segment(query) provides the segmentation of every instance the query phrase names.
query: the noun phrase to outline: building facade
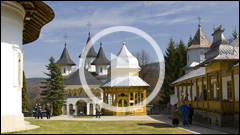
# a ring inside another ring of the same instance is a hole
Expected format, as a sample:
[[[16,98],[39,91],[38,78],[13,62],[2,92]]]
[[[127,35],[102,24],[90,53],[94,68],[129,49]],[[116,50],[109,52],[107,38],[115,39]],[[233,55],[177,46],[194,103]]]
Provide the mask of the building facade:
[[[98,54],[97,54],[92,45],[91,47],[88,52],[86,58],[85,62],[77,71],[73,72],[71,72],[71,67],[76,64],[72,61],[69,54],[65,42],[65,47],[60,58],[56,63],[59,64],[64,80],[65,92],[69,95],[65,96],[66,100],[66,102],[63,106],[62,111],[64,115],[75,115],[73,116],[82,115],[93,115],[97,114],[95,109],[96,105],[100,105],[103,100],[103,96],[102,91],[99,87],[103,82],[103,81],[108,79],[108,75],[106,71],[107,67],[109,64],[109,62],[105,56],[104,52],[102,48],[102,43],[100,44],[100,48]],[[92,100],[93,99],[89,98],[85,91],[84,91],[82,82],[80,80],[80,76],[79,72],[81,69],[85,71],[84,72],[87,84],[94,95],[99,99],[100,99],[100,102]],[[86,45],[91,45],[91,41],[90,32],[89,33],[89,37],[88,37]],[[81,55],[79,55],[80,60],[81,59]]]
[[[179,107],[182,105],[181,101],[185,101],[187,105],[191,104],[195,109],[195,119],[204,119],[210,124],[220,126],[239,126],[239,74],[239,38],[236,39],[231,43],[229,45],[223,33],[225,29],[220,26],[214,29],[213,35],[213,40],[208,50],[204,56],[204,60],[196,65],[184,75],[175,81],[169,84],[174,87],[174,94],[171,95],[171,105],[177,103]],[[189,49],[186,51],[190,51]]]

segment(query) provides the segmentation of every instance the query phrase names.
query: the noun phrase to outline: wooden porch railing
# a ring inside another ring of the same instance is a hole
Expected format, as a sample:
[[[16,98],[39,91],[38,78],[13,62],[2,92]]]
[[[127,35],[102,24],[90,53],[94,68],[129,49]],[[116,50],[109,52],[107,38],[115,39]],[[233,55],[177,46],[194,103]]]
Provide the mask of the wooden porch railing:
[[[221,112],[221,102],[219,101],[198,101],[200,102],[194,101],[185,101],[185,102],[187,105],[192,104],[192,107],[196,109],[200,109],[207,110],[207,108],[210,112],[214,112],[219,113]],[[233,105],[233,101],[223,101],[222,109],[223,113],[233,113],[234,109],[235,109],[235,113],[239,113],[239,101],[236,101]],[[179,102],[178,105],[180,106],[178,106],[179,108],[182,104],[182,102]],[[206,107],[210,106],[209,107],[209,108]]]

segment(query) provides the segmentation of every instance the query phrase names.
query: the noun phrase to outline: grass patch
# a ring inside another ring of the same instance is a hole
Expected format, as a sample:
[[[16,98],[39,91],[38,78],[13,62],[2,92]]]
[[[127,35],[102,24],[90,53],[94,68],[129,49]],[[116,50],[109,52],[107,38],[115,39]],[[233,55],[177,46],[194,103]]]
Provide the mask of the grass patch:
[[[13,132],[13,134],[191,134],[193,133],[184,130],[167,125],[167,124],[155,121],[80,121],[52,120],[41,120],[29,119],[25,121],[29,121],[32,124],[41,126],[40,127],[40,128],[25,131]]]

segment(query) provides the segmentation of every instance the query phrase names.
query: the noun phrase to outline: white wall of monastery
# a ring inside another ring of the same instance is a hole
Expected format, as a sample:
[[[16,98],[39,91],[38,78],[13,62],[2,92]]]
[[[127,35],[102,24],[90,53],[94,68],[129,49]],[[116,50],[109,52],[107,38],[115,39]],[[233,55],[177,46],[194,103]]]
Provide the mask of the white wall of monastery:
[[[205,60],[205,56],[204,53],[205,53],[210,49],[199,48],[197,49],[189,49],[187,52],[187,65],[191,64],[193,62],[198,62],[199,63]]]
[[[20,63],[21,67],[20,68],[22,69],[22,60],[23,62],[22,55],[22,37],[23,23],[23,19],[25,14],[25,10],[24,9],[19,3],[13,2],[9,2],[7,7],[5,4],[1,3],[1,115],[7,115],[18,114],[22,113],[21,104],[22,99],[21,101],[22,74],[22,70],[21,69],[20,72],[20,79],[19,81],[18,75],[19,75],[18,65],[18,61],[19,53],[21,58]]]
[[[22,40],[23,20],[25,15],[25,11],[21,4],[14,1],[1,1],[1,132],[12,131],[23,128],[24,126],[24,118],[22,112],[22,94],[21,90],[22,86],[22,79],[23,59],[22,46],[23,38]]]

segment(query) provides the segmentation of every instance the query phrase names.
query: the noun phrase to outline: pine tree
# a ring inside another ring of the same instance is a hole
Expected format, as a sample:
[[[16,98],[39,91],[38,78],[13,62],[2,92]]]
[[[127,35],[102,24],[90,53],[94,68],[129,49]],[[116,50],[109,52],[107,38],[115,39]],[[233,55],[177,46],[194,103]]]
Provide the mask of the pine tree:
[[[230,36],[228,42],[230,43],[238,37],[238,34],[235,26],[233,33],[232,31],[232,36]]]
[[[176,65],[176,50],[175,43],[171,37],[169,44],[164,56],[165,62],[165,76],[161,92],[160,97],[162,98],[159,101],[160,104],[166,104],[170,102],[170,98],[169,93],[173,91],[173,88],[172,88],[168,85],[175,80],[176,78],[177,80],[176,75],[177,70]]]
[[[23,80],[22,95],[22,111],[24,111],[28,110],[28,103],[27,94],[26,96],[27,92],[27,88],[25,74],[23,70]]]
[[[192,44],[193,40],[191,36],[191,33],[188,41],[188,46],[189,48]]]
[[[186,47],[183,41],[181,39],[176,49],[176,56],[177,62],[176,64],[177,70],[176,74],[177,72],[177,78],[179,78],[185,74],[185,71],[181,69],[185,66],[186,66],[187,62],[187,54]]]
[[[55,116],[63,114],[62,113],[62,111],[63,103],[59,102],[61,103],[54,101],[53,104],[53,108],[54,110],[53,115]],[[60,99],[63,99],[65,97],[62,95],[58,95],[59,100]],[[59,72],[61,73],[61,71],[59,67]],[[64,85],[63,81],[62,80],[62,85]],[[61,75],[60,73],[61,79],[62,77],[62,73]],[[64,92],[64,89],[61,90]]]
[[[62,104],[66,102],[64,98],[63,98],[65,94],[63,90],[64,88],[63,82],[63,78],[61,75],[61,73],[59,65],[55,63],[55,60],[52,55],[49,60],[50,62],[50,64],[46,65],[46,66],[49,71],[49,73],[43,73],[45,74],[49,77],[45,82],[41,82],[42,84],[46,84],[44,85],[46,86],[40,87],[46,89],[42,91],[41,95],[43,96],[42,99],[47,100],[45,101],[50,102],[51,106],[51,116],[52,114],[56,115],[60,113],[54,113],[60,111],[55,109],[54,108],[54,102],[56,102],[58,104]]]

